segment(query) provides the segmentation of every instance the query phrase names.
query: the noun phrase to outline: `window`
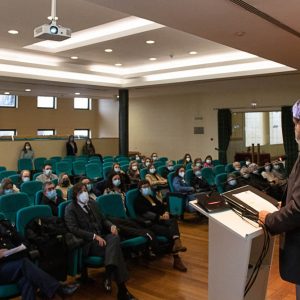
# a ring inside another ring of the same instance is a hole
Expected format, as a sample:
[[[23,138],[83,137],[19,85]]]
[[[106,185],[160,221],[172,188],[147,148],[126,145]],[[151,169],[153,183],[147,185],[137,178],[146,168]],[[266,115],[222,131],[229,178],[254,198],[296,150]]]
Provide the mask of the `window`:
[[[265,113],[263,112],[248,112],[250,113],[245,113],[245,137],[246,147],[248,147],[252,145],[253,144],[257,144],[264,145],[266,144],[265,137],[266,137],[265,132],[265,122],[264,117]]]
[[[40,136],[50,136],[55,135],[55,129],[38,129],[37,131],[37,135]]]
[[[56,104],[57,100],[56,97],[42,96],[38,96],[37,99],[37,107],[40,108],[49,108],[54,109],[56,108]]]
[[[17,106],[17,96],[15,95],[0,95],[0,107],[16,108]]]
[[[16,129],[0,129],[0,137],[7,136],[16,136]]]
[[[273,111],[275,112],[269,112],[269,119],[270,137],[270,144],[283,144],[282,130],[281,123],[281,111],[276,111],[278,112]]]
[[[87,110],[91,109],[91,99],[89,98],[75,97],[74,100],[74,109],[83,109]]]
[[[88,129],[75,129],[74,132],[74,137],[77,138],[85,138],[90,137],[90,130]]]

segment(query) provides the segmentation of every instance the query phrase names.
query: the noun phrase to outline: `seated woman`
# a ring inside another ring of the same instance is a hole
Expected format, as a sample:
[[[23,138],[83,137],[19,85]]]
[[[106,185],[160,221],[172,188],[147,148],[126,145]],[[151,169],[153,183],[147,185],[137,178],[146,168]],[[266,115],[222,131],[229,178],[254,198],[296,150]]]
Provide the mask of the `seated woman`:
[[[139,170],[137,161],[134,160],[130,162],[127,174],[129,176],[131,188],[136,188],[138,183],[141,179]]]
[[[139,217],[143,219],[151,222],[149,229],[157,235],[161,235],[166,237],[171,243],[172,251],[174,260],[173,267],[180,271],[185,272],[188,270],[177,253],[182,252],[188,250],[182,244],[180,238],[180,234],[177,221],[175,219],[171,219],[169,213],[164,206],[160,200],[153,196],[149,182],[146,180],[141,180],[139,183],[139,196],[135,199],[134,206],[135,210]]]
[[[58,183],[56,187],[56,189],[58,189],[62,191],[62,198],[65,200],[67,200],[68,196],[68,190],[74,185],[72,185],[68,175],[65,173],[61,173],[59,176]]]
[[[174,192],[183,193],[181,194],[185,195],[185,206],[187,210],[191,212],[195,211],[195,209],[194,209],[189,206],[189,202],[196,199],[194,187],[188,185],[185,180],[184,178],[185,176],[185,168],[183,167],[179,167],[175,172],[174,177],[172,183],[174,191]]]
[[[130,185],[130,179],[128,175],[122,170],[119,163],[114,163],[112,167],[112,169],[109,175],[110,176],[112,174],[116,174],[120,175],[120,176],[125,192],[129,189]]]
[[[151,158],[153,162],[157,161],[158,160],[158,156],[156,152],[155,152],[151,154]]]
[[[6,195],[14,193],[18,193],[19,191],[19,189],[15,186],[10,178],[4,178],[3,180],[2,178],[0,189],[0,195]]]
[[[212,160],[212,156],[210,155],[208,155],[205,159],[203,166],[204,167],[214,168],[213,167]]]
[[[143,168],[148,168],[149,165],[153,162],[151,158],[147,157],[145,157],[142,162],[143,164]]]
[[[207,192],[211,191],[211,188],[207,181],[203,178],[201,174],[201,170],[199,166],[194,166],[193,169],[193,173],[191,179],[191,185],[194,189],[196,193],[200,193]]]
[[[190,163],[191,161],[192,163],[192,159],[190,154],[188,153],[186,153],[183,158],[183,160],[182,164],[185,168],[186,166],[186,165]]]
[[[120,174],[112,173],[108,178],[107,183],[107,187],[104,191],[104,194],[117,194],[121,195],[123,202],[124,207],[126,210],[125,199],[125,191],[124,186],[121,179]]]
[[[155,164],[150,164],[148,167],[148,173],[145,177],[145,178],[149,183],[151,187],[157,194],[157,195],[161,200],[162,201],[165,196],[165,194],[169,191],[168,186],[167,179],[164,178],[158,174],[154,165]]]
[[[203,163],[201,158],[196,158],[193,163],[193,167],[199,167],[201,169],[203,167]]]
[[[33,152],[32,147],[30,143],[29,142],[25,142],[25,143],[22,150],[20,154],[20,159],[26,158],[29,159],[33,159],[34,157],[34,150]]]

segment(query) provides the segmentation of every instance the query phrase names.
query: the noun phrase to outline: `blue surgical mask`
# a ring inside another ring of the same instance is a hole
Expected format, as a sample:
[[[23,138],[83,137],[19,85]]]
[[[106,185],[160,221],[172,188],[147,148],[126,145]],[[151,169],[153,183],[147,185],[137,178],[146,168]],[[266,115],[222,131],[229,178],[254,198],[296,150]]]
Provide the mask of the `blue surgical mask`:
[[[119,185],[120,187],[121,181],[120,179],[119,179],[114,179],[112,182],[114,186],[118,187]]]
[[[273,166],[275,170],[279,170],[280,169],[280,165],[277,164]]]
[[[199,170],[195,172],[196,177],[197,176],[201,176],[201,171]]]
[[[116,167],[114,169],[115,173],[120,173],[120,168]]]
[[[6,195],[14,193],[13,189],[5,189],[4,192],[5,196]]]
[[[84,191],[85,192],[81,192],[77,197],[78,202],[79,202],[84,205],[86,205],[88,203],[89,199],[89,197],[88,192]]]
[[[55,200],[57,196],[57,193],[55,189],[54,190],[48,191],[46,193],[46,197],[51,200]]]
[[[143,188],[142,187],[141,192],[143,196],[148,196],[152,194],[151,188],[147,187],[148,188]]]
[[[166,168],[170,171],[173,171],[174,170],[174,166],[172,165],[170,166],[169,166]]]
[[[236,179],[232,179],[228,181],[228,184],[232,186],[236,186],[237,184],[237,180]]]
[[[271,168],[270,166],[265,166],[265,171],[268,172],[272,169]]]
[[[30,177],[23,177],[22,180],[23,182],[27,182],[30,181]]]
[[[45,171],[44,169],[44,174],[47,176],[51,176],[52,173],[52,169],[46,169]]]

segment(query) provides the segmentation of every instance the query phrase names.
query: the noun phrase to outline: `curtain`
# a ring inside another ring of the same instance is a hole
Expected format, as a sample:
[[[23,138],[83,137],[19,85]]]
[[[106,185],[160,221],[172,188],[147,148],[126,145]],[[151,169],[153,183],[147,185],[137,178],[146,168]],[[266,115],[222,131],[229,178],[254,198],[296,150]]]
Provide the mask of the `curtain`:
[[[295,142],[294,125],[292,115],[292,107],[290,106],[283,106],[281,109],[282,114],[281,119],[282,117],[282,130],[283,140],[286,157],[286,166],[287,174],[291,174],[290,173],[297,158],[298,154],[298,145],[296,141]]]
[[[231,113],[230,109],[219,109],[218,112],[218,141],[219,155],[219,159],[222,164],[226,164],[227,162],[227,150],[229,143],[232,131],[232,128]]]

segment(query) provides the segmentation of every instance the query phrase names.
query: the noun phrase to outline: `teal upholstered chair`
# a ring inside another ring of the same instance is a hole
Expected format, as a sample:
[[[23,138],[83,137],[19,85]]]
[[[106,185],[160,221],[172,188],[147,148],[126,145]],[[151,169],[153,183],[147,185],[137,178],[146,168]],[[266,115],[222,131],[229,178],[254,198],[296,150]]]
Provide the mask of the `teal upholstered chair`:
[[[27,158],[23,158],[18,160],[18,171],[27,170],[33,171],[31,170],[33,170],[33,166],[32,159]]]
[[[37,157],[39,158],[35,158],[34,161],[34,165],[35,171],[40,172],[42,171],[44,166],[44,162],[46,161],[46,157]]]
[[[215,176],[222,173],[225,173],[225,165],[219,164],[221,165],[217,165],[213,167],[213,172]]]
[[[20,191],[26,193],[28,196],[30,200],[30,204],[33,205],[35,202],[35,198],[36,192],[42,189],[43,183],[39,181],[29,181],[21,184]]]
[[[213,171],[213,169],[211,168],[206,167],[208,168],[202,168],[201,171],[202,177],[207,181],[210,186],[214,186],[215,184],[215,179]]]
[[[15,175],[11,175],[7,178],[11,179],[11,181],[12,181],[14,185],[18,185],[19,184],[21,179],[19,174],[13,174]]]
[[[185,179],[188,185],[191,185],[191,180],[193,175],[193,171],[192,169],[188,169],[187,171],[186,169],[185,175]]]
[[[145,177],[148,173],[148,169],[146,168],[144,168],[140,170],[140,176],[142,180],[145,180]]]
[[[221,173],[217,175],[216,174],[215,180],[215,184],[217,188],[217,190],[219,193],[223,193],[224,192],[224,188],[227,178],[227,173]]]
[[[231,173],[235,171],[235,170],[232,163],[228,163],[225,167],[225,172],[227,173]]]
[[[86,176],[91,180],[95,180],[96,181],[102,178],[103,176],[103,174],[102,169],[100,164],[96,163],[89,163],[85,165],[86,172]]]
[[[60,173],[65,173],[69,175],[67,176],[72,176],[72,161],[62,160],[64,161],[61,161],[57,162],[55,168],[56,172],[54,172],[58,175],[62,174]]]
[[[77,160],[72,163],[73,170],[73,174],[76,176],[84,176],[86,173],[85,164],[86,166],[86,161],[84,160]]]
[[[41,205],[43,193],[43,190],[40,190],[36,192],[35,197],[34,204],[37,205]],[[64,196],[63,195],[61,190],[60,189],[56,189],[57,195],[60,197]]]
[[[5,171],[6,171],[6,167],[4,166],[0,166],[0,172]]]
[[[5,216],[5,217],[11,221],[11,223],[16,223],[16,215],[19,209],[24,208],[22,207],[27,207],[30,205],[30,201],[28,195],[25,193],[19,192],[21,193],[14,193],[0,196],[0,210]]]
[[[9,176],[17,174],[17,172],[13,170],[4,170],[6,171],[1,171],[0,174],[0,181],[5,178],[9,177]]]
[[[109,174],[112,170],[112,165],[108,166],[104,166],[106,167],[103,166],[103,176],[104,179],[108,179]]]

